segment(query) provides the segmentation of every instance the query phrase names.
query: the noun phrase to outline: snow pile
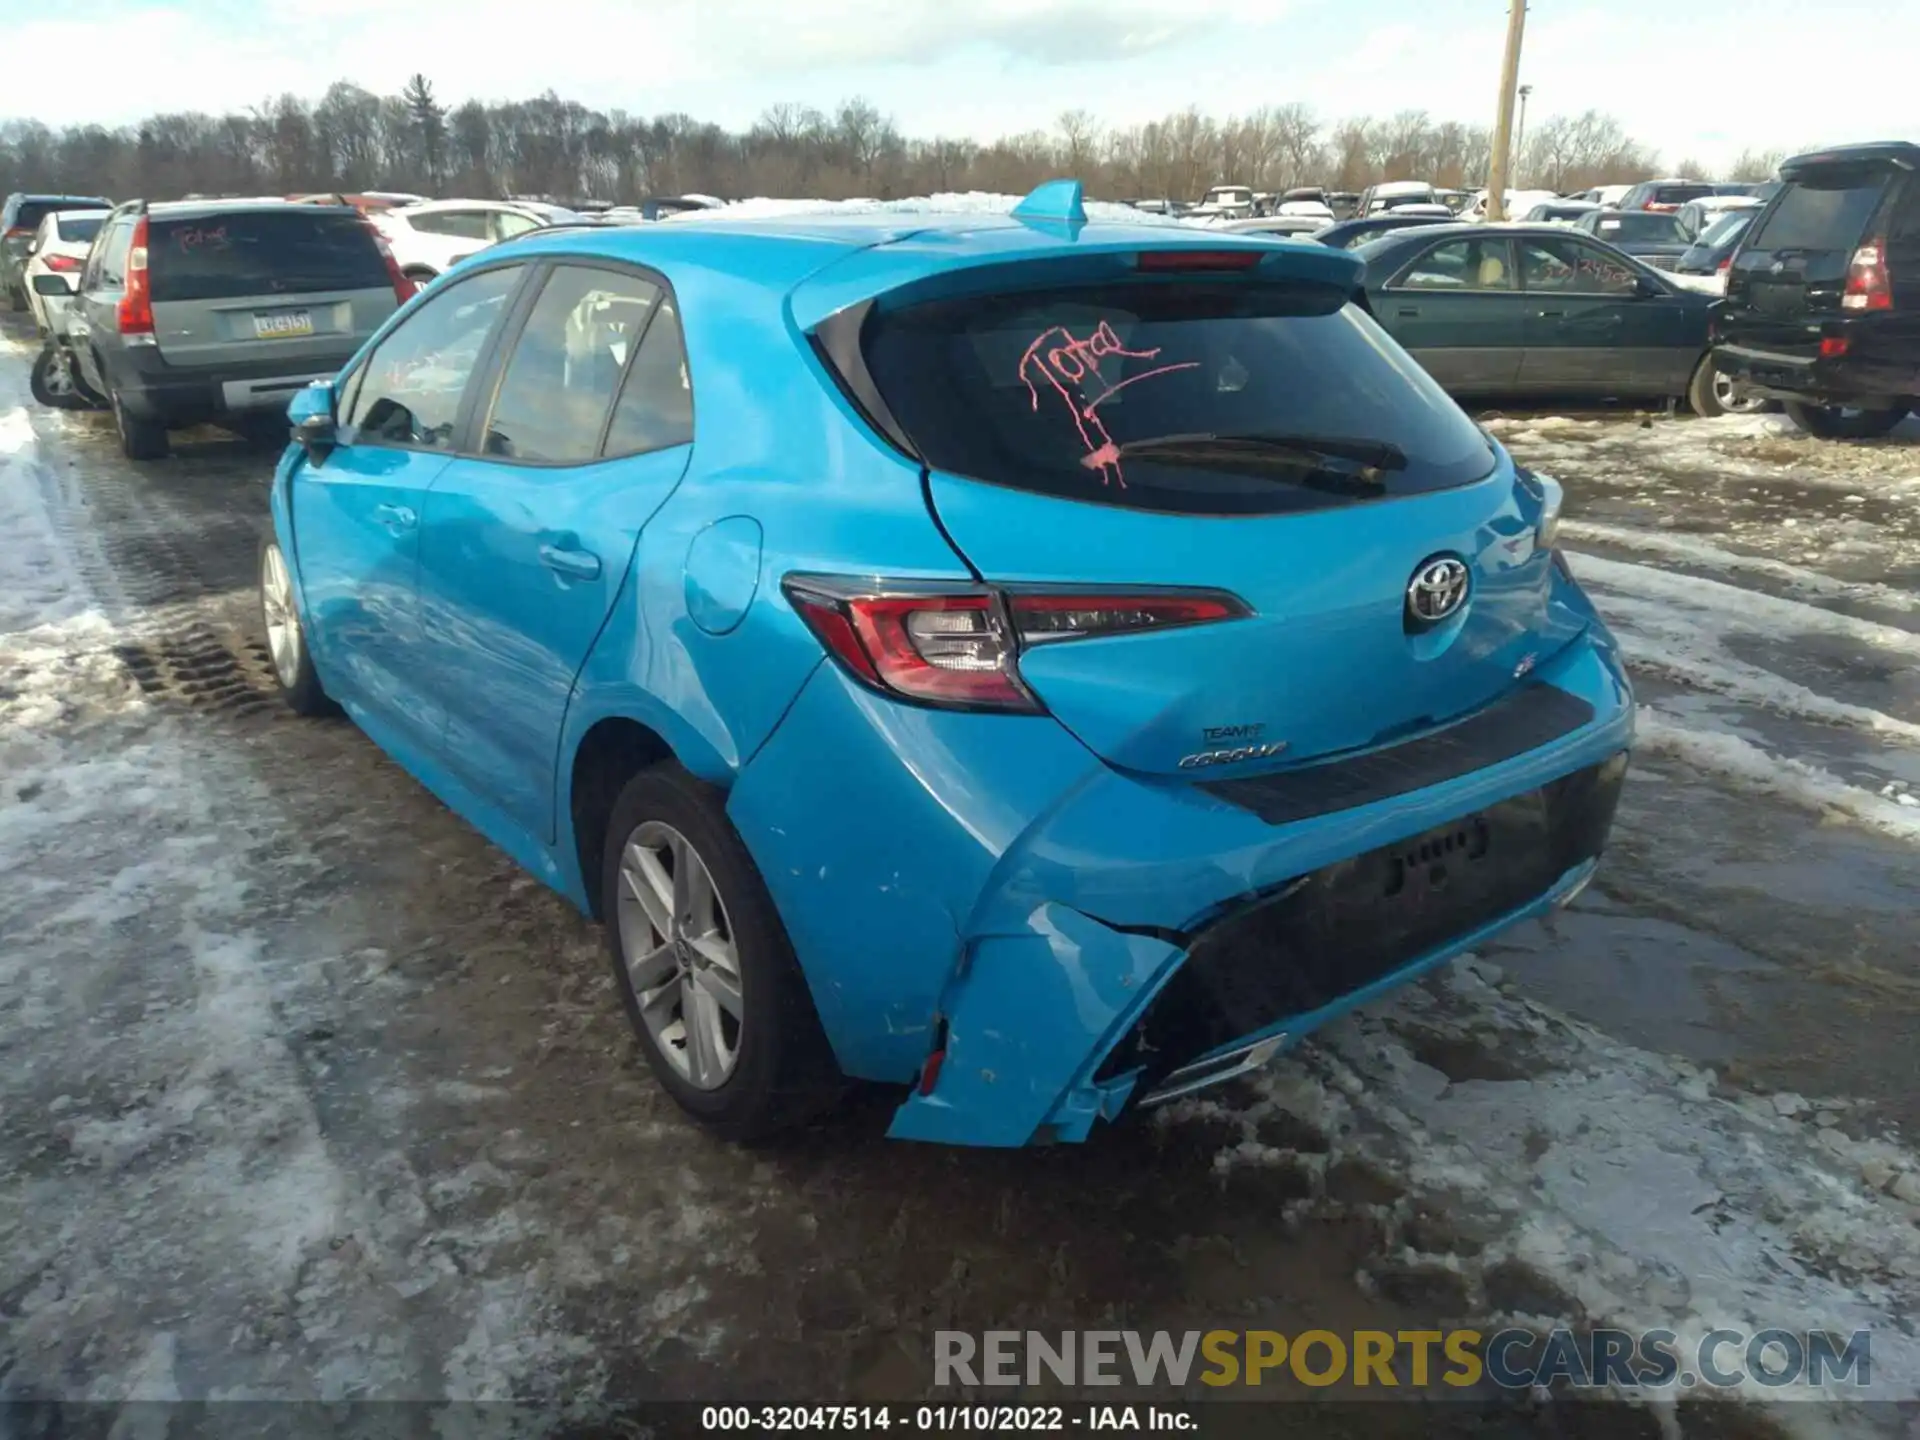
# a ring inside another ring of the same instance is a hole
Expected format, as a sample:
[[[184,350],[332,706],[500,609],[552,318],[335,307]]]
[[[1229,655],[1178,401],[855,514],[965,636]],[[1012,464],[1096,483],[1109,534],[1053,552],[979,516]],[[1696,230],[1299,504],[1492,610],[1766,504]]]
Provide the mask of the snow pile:
[[[1330,1028],[1255,1084],[1250,1105],[1228,1093],[1171,1107],[1166,1123],[1239,1127],[1244,1138],[1219,1150],[1215,1165],[1228,1179],[1242,1165],[1287,1165],[1316,1177],[1360,1163],[1387,1180],[1382,1193],[1360,1205],[1386,1224],[1385,1270],[1445,1272],[1465,1285],[1463,1313],[1517,1323],[1673,1329],[1685,1343],[1715,1328],[1873,1330],[1873,1400],[1920,1398],[1920,1337],[1888,1321],[1920,1307],[1920,1157],[1882,1141],[1853,1141],[1834,1123],[1840,1111],[1793,1096],[1757,1096],[1721,1088],[1713,1072],[1632,1048],[1511,993],[1497,968],[1467,959],[1434,980]],[[1278,1113],[1326,1149],[1303,1167],[1298,1151],[1258,1140]],[[1321,1180],[1292,1208],[1300,1216],[1354,1209]],[[1846,1384],[1827,1395],[1799,1388],[1791,1398],[1863,1399]],[[1749,1384],[1741,1397],[1776,1402],[1783,1392]]]

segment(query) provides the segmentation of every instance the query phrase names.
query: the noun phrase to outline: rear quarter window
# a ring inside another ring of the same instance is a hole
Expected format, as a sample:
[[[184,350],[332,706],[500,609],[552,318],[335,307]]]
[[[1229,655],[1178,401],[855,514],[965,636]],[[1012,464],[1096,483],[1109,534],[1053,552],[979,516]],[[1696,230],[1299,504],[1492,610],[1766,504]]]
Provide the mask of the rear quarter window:
[[[1321,508],[1466,484],[1489,473],[1494,458],[1486,439],[1442,390],[1362,310],[1320,290],[1246,282],[1174,282],[1065,289],[937,302],[870,316],[862,339],[867,369],[906,436],[932,467],[973,478],[1085,501],[1185,513],[1256,514]],[[1295,451],[1241,449],[1234,436],[1334,442],[1349,450],[1383,444],[1399,457],[1380,463],[1377,478],[1355,488],[1350,466],[1317,471]],[[1169,456],[1167,444],[1190,451],[1195,436],[1206,455]]]
[[[1880,200],[1885,184],[1884,175],[1838,172],[1830,175],[1817,175],[1787,183],[1749,241],[1749,248],[1759,250],[1851,250],[1859,244]]]
[[[192,219],[149,219],[148,260],[154,302],[173,302],[390,288],[391,282],[369,226],[356,215],[332,213],[313,207],[289,207],[285,211],[220,213]]]

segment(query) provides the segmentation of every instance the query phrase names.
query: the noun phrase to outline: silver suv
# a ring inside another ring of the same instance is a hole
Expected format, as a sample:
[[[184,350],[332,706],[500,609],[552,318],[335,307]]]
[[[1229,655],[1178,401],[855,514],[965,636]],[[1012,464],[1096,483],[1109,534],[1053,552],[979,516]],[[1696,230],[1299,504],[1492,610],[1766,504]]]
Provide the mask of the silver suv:
[[[312,381],[336,374],[415,287],[400,274],[384,242],[357,210],[263,200],[122,205],[103,223],[81,276],[69,324],[79,384],[111,406],[124,452],[132,459],[155,459],[168,453],[168,429],[209,421],[241,425],[283,413],[290,397]],[[36,287],[58,280],[62,277],[36,277]]]

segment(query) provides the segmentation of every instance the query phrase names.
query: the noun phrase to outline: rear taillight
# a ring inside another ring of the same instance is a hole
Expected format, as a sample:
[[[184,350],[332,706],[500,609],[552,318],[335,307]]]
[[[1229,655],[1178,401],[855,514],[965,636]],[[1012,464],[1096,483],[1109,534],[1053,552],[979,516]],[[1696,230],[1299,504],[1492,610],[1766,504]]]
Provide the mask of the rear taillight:
[[[1825,336],[1819,341],[1818,353],[1821,358],[1842,358],[1850,352],[1850,336]]]
[[[1732,257],[1729,256],[1720,262],[1716,268],[1716,273],[1724,276],[1730,272],[1732,265]]]
[[[405,304],[416,293],[418,288],[413,280],[402,272],[382,230],[371,220],[366,220],[367,229],[372,236],[394,290],[398,304]]]
[[[1841,301],[1842,309],[1857,311],[1881,311],[1893,308],[1893,296],[1885,261],[1886,247],[1884,239],[1875,239],[1859,247],[1852,256]]]
[[[1044,709],[1022,681],[1017,663],[1021,650],[1074,640],[1180,627],[1243,617],[1251,612],[1238,598],[1220,592],[1156,590],[1001,589],[964,585],[877,584],[832,577],[795,575],[783,582],[786,597],[824,646],[849,674],[872,689],[917,703],[942,707],[1036,713]]]
[[[148,219],[143,215],[135,222],[125,266],[124,288],[117,310],[118,332],[132,343],[154,343],[155,333],[148,259]]]
[[[83,269],[83,261],[76,257],[58,254],[40,256],[41,260],[47,270],[56,273],[73,273]]]

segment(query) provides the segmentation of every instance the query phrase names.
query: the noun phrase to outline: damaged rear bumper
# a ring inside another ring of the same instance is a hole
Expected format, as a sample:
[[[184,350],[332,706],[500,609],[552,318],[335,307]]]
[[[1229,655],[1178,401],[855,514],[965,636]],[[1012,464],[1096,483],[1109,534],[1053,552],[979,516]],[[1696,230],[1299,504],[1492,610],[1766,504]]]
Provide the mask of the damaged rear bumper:
[[[1613,815],[1631,735],[1631,697],[1605,633],[1596,631],[1539,669],[1540,682],[1581,705],[1558,734],[1510,732],[1524,748],[1461,773],[1430,753],[1401,771],[1421,787],[1376,797],[1380,755],[1366,757],[1376,790],[1341,795],[1277,824],[1271,787],[1234,799],[1219,786],[1127,775],[1106,767],[1051,721],[907,710],[868,695],[824,667],[736,787],[729,806],[775,895],[842,1067],[851,1075],[913,1085],[889,1132],[894,1137],[997,1147],[1084,1139],[1096,1121],[1203,1089],[1266,1063],[1312,1029],[1517,924],[1567,902],[1590,878]]]

